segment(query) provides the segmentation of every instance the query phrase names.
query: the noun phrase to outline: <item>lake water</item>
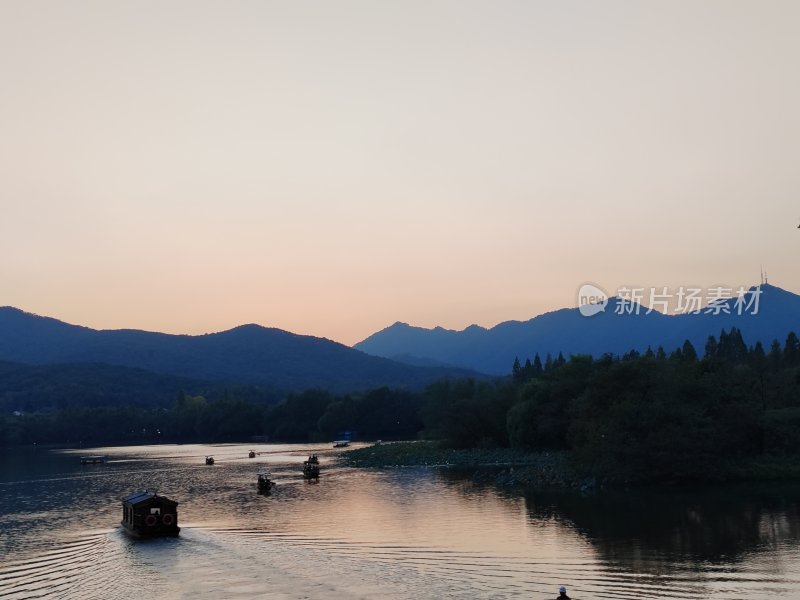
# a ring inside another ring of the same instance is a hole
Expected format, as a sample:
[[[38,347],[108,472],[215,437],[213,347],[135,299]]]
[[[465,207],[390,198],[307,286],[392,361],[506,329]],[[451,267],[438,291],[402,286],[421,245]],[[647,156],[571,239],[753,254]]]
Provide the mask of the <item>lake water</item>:
[[[562,583],[575,599],[679,598],[760,599],[779,597],[800,599],[800,485],[741,486],[593,494],[517,494],[474,483],[451,472],[421,469],[361,470],[341,466],[336,457],[343,451],[307,445],[183,445],[64,450],[5,451],[0,462],[0,598],[151,599],[268,599],[553,598]],[[120,529],[121,497],[141,489],[155,490],[179,501],[180,538],[143,541],[131,539]],[[301,463],[312,450],[319,454],[323,472],[317,484],[302,480]],[[257,467],[269,466],[278,485],[269,497],[256,494]],[[81,466],[79,455],[108,454],[108,463]],[[207,453],[215,455],[215,466],[202,464]],[[251,448],[260,454],[252,460],[246,457]]]

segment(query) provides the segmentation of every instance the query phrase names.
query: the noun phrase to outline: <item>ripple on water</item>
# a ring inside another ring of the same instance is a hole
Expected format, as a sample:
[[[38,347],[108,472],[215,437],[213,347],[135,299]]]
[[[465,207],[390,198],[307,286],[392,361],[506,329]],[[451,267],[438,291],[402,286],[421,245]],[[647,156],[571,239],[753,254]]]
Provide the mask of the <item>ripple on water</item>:
[[[80,468],[71,455],[46,468],[34,463],[29,474],[17,472],[3,480],[0,501],[0,598],[152,598],[156,600],[222,598],[367,598],[371,600],[410,598],[551,598],[560,584],[568,584],[572,598],[620,599],[710,597],[725,600],[755,600],[800,590],[797,536],[800,521],[792,506],[768,509],[761,520],[752,519],[753,507],[725,517],[745,535],[757,531],[756,540],[732,557],[698,558],[696,553],[675,553],[669,539],[703,545],[679,529],[660,529],[645,519],[645,530],[632,529],[626,522],[609,524],[598,515],[593,501],[571,498],[562,502],[500,494],[494,489],[415,468],[392,471],[354,470],[337,466],[332,451],[310,447],[257,446],[258,458],[247,459],[247,446],[229,445],[101,449],[112,458],[107,464]],[[142,541],[129,539],[118,527],[121,495],[143,488],[156,489],[178,500],[182,535],[176,539]],[[299,468],[308,451],[319,452],[324,472],[318,484],[303,481]],[[259,466],[269,466],[278,485],[270,497],[255,494],[255,472]],[[214,454],[218,464],[208,467],[201,463],[205,454]],[[706,526],[703,536],[716,533]]]
[[[65,597],[78,599],[95,598],[130,598],[129,594],[139,586],[143,592],[147,588],[152,589],[152,582],[145,576],[143,581],[129,580],[124,573],[127,563],[125,546],[119,543],[119,533],[106,531],[78,537],[72,540],[62,540],[51,544],[51,549],[46,550],[27,560],[7,560],[0,568],[0,597],[5,599],[54,598]]]

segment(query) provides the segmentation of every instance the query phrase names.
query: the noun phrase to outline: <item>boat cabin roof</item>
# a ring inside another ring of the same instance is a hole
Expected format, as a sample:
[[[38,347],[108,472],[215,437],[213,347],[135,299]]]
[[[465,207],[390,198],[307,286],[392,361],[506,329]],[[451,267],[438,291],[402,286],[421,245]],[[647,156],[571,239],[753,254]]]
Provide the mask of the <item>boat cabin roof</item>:
[[[163,496],[159,496],[153,492],[145,491],[143,492],[137,492],[123,499],[123,502],[135,506],[150,503],[156,500],[163,504],[177,505],[177,502]]]

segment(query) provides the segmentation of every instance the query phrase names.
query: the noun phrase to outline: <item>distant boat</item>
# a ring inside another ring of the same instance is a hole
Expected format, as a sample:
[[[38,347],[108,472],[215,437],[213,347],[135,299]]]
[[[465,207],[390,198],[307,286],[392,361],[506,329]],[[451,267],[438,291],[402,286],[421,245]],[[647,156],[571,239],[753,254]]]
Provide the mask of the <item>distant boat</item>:
[[[103,463],[109,458],[105,455],[93,455],[87,456],[80,457],[80,463],[85,465],[88,464],[98,464]]]
[[[272,488],[277,484],[270,479],[270,472],[266,469],[261,469],[257,474],[257,487],[259,493],[268,494],[270,493]]]
[[[214,461],[215,463],[213,456],[206,456],[205,459],[205,464],[208,465],[214,465]]]
[[[319,461],[316,454],[312,454],[303,464],[303,476],[307,479],[318,479],[320,474],[320,468]]]
[[[334,441],[334,448],[346,447],[350,444],[349,440],[336,440],[338,441]]]
[[[135,493],[123,499],[123,518],[121,522],[125,531],[135,537],[173,537],[179,534],[177,507],[178,503],[166,497],[157,495],[153,492],[144,491]]]

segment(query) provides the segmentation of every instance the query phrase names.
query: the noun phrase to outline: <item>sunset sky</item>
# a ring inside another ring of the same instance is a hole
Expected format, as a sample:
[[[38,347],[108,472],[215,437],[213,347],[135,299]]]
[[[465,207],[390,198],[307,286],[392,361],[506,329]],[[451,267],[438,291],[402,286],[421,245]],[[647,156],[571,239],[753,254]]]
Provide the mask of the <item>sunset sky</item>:
[[[352,344],[397,320],[423,326],[492,325],[575,304],[577,288],[588,280],[613,291],[620,286],[736,286],[757,283],[761,263],[775,285],[800,293],[800,2],[736,1],[350,1],[0,1],[0,303],[96,328],[138,328],[179,333],[204,333],[253,322]]]

